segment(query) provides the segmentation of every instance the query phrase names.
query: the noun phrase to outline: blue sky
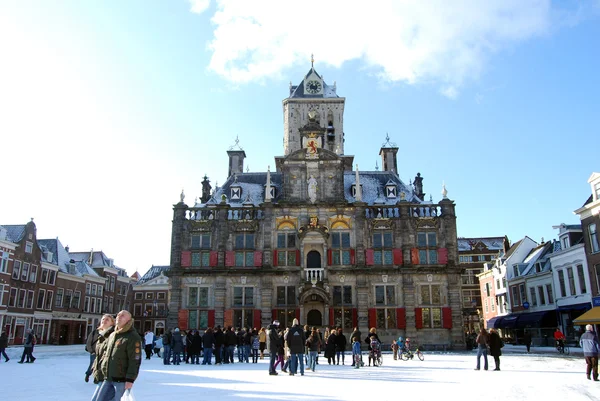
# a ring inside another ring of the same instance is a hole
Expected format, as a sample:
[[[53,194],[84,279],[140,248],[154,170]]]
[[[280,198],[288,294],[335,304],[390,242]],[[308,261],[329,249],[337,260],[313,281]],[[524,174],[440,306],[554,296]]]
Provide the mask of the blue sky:
[[[600,105],[600,1],[592,1],[432,1],[376,2],[365,10],[363,2],[273,1],[106,1],[102,2],[6,0],[0,2],[0,143],[4,176],[0,206],[0,224],[23,224],[35,217],[39,238],[58,238],[73,250],[101,249],[130,272],[169,262],[172,209],[183,187],[188,205],[201,193],[201,178],[207,173],[213,184],[225,181],[228,163],[226,152],[238,136],[250,171],[265,171],[283,151],[282,100],[287,96],[289,83],[298,84],[310,67],[310,55],[314,52],[315,68],[345,99],[345,153],[354,155],[361,170],[374,170],[386,132],[399,147],[399,176],[405,183],[421,172],[425,191],[438,202],[443,181],[457,206],[459,236],[507,236],[514,242],[527,235],[536,240],[556,238],[552,225],[579,221],[573,213],[590,196],[589,176],[600,169],[598,161],[598,112]]]

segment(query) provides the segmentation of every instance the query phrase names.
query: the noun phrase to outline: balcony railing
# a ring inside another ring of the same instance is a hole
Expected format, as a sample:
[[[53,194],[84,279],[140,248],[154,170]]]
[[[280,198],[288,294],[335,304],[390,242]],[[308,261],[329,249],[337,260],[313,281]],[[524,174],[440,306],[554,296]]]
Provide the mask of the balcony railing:
[[[313,287],[319,282],[323,281],[325,277],[325,269],[323,268],[307,268],[306,270],[305,268],[306,281],[308,281],[312,283]]]

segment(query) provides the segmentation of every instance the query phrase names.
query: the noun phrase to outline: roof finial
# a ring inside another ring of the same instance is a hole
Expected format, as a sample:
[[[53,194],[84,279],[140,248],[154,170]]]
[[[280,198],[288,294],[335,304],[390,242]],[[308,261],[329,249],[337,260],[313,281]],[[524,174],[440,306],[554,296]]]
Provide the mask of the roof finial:
[[[249,164],[246,169],[246,172],[249,173]]]
[[[311,53],[311,68],[314,68],[314,54]]]
[[[447,196],[447,192],[448,192],[445,185],[445,181],[443,181],[442,190],[441,194],[442,192],[443,199],[448,199]]]
[[[376,160],[375,170],[378,171],[379,170],[378,161]]]

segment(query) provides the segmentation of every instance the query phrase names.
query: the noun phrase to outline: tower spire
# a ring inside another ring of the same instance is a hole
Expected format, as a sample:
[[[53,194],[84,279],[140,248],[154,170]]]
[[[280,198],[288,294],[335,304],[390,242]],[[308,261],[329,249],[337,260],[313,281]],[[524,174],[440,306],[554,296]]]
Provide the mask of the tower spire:
[[[311,53],[311,68],[314,68],[314,54]]]

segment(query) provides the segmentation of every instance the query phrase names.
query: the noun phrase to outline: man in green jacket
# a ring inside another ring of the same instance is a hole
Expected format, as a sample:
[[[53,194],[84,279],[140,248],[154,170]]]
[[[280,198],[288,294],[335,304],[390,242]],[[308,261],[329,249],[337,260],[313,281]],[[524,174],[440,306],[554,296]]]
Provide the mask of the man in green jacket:
[[[141,338],[133,327],[133,321],[130,312],[123,310],[117,314],[116,323],[116,328],[107,341],[106,351],[103,356],[101,367],[102,373],[105,379],[98,396],[98,401],[111,401],[113,393],[110,389],[114,389],[114,400],[120,400],[126,390],[130,390],[138,375],[141,362]]]

